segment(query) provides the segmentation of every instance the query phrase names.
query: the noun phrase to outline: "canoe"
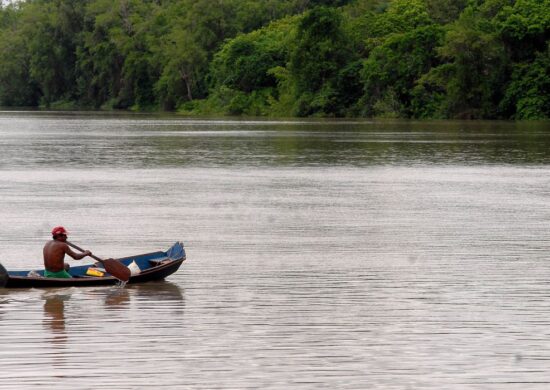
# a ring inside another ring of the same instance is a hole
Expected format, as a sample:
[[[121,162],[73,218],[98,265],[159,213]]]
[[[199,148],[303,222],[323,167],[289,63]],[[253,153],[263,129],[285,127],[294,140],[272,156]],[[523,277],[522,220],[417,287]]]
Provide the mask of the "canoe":
[[[48,278],[44,277],[44,270],[8,271],[0,264],[0,287],[11,288],[30,288],[82,286],[109,285],[115,284],[120,281],[106,272],[101,276],[89,276],[92,273],[90,269],[103,271],[100,264],[91,264],[71,267],[69,272],[73,278]],[[155,280],[163,279],[177,271],[182,263],[186,258],[185,248],[181,242],[177,242],[165,252],[159,251],[116,259],[131,269],[135,269],[127,283],[143,283]]]

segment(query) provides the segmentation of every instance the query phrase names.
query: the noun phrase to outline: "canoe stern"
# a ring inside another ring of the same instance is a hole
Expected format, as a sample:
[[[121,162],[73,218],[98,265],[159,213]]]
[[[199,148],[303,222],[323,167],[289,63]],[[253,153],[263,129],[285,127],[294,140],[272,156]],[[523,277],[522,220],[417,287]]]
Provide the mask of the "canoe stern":
[[[6,286],[9,278],[7,270],[3,267],[1,263],[0,264],[0,288],[2,288]]]

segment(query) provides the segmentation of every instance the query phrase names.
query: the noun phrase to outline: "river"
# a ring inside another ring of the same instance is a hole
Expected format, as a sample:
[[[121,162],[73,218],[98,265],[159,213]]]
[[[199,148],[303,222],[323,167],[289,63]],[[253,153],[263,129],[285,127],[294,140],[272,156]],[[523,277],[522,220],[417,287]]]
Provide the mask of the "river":
[[[54,225],[67,227],[70,240],[102,257],[119,257],[166,249],[177,240],[184,242],[188,258],[177,273],[160,282],[119,287],[0,290],[0,389],[22,388],[89,389],[183,388],[205,389],[547,389],[550,385],[550,236],[550,122],[513,122],[203,119],[141,114],[0,111],[0,262],[8,269],[40,269],[42,247]]]

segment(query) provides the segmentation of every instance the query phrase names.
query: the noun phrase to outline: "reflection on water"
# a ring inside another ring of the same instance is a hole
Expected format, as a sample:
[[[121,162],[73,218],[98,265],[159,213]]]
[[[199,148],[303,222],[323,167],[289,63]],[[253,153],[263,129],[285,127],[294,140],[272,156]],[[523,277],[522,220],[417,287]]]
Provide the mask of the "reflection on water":
[[[145,361],[152,364],[147,376],[156,374],[153,366],[165,364],[168,358],[158,346],[164,343],[170,343],[184,316],[184,301],[182,288],[169,282],[155,282],[145,286],[137,285],[122,289],[111,286],[100,288],[76,288],[32,290],[3,290],[0,302],[0,312],[7,314],[2,318],[0,340],[0,360],[4,369],[0,371],[0,388],[11,388],[15,382],[21,388],[40,386],[73,389],[75,378],[90,378],[107,376],[101,382],[113,388],[126,387],[127,370],[134,370]],[[146,384],[144,373],[137,383]],[[96,388],[93,384],[84,384],[82,388]]]
[[[53,345],[65,342],[67,338],[65,331],[65,318],[64,311],[65,301],[70,300],[70,295],[57,294],[53,295],[47,292],[44,296],[44,321],[45,327],[51,335]]]
[[[550,162],[550,126],[548,122],[404,121],[331,121],[313,120],[291,121],[209,121],[177,119],[173,117],[96,115],[87,113],[73,114],[0,112],[0,169],[31,169],[52,166],[79,168],[85,167],[102,168],[123,167],[128,168],[171,167],[270,166],[274,167],[311,166],[353,166],[431,164],[538,164]]]
[[[105,305],[106,309],[110,308],[115,309],[120,307],[124,307],[130,300],[130,295],[128,291],[124,288],[120,288],[116,289],[110,289],[107,294],[105,298]]]
[[[66,225],[72,241],[102,257],[119,257],[166,249],[178,239],[185,242],[188,259],[167,281],[137,285],[57,289],[0,290],[0,388],[99,388],[128,389],[156,387],[179,389],[546,389],[550,382],[547,366],[549,357],[548,224],[550,217],[550,131],[547,123],[479,122],[240,121],[211,121],[114,114],[0,113],[0,262],[8,269],[39,269],[42,248],[52,226]]]

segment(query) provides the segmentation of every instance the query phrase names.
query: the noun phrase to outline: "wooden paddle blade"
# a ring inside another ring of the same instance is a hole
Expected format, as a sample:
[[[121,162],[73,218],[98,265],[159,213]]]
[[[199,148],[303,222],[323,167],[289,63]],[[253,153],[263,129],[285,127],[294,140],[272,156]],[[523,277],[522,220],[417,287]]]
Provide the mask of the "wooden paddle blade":
[[[0,288],[6,287],[9,277],[7,270],[0,264]]]
[[[100,260],[103,264],[106,271],[107,272],[116,278],[124,282],[126,282],[130,279],[131,273],[130,269],[123,264],[116,260],[112,259]]]

